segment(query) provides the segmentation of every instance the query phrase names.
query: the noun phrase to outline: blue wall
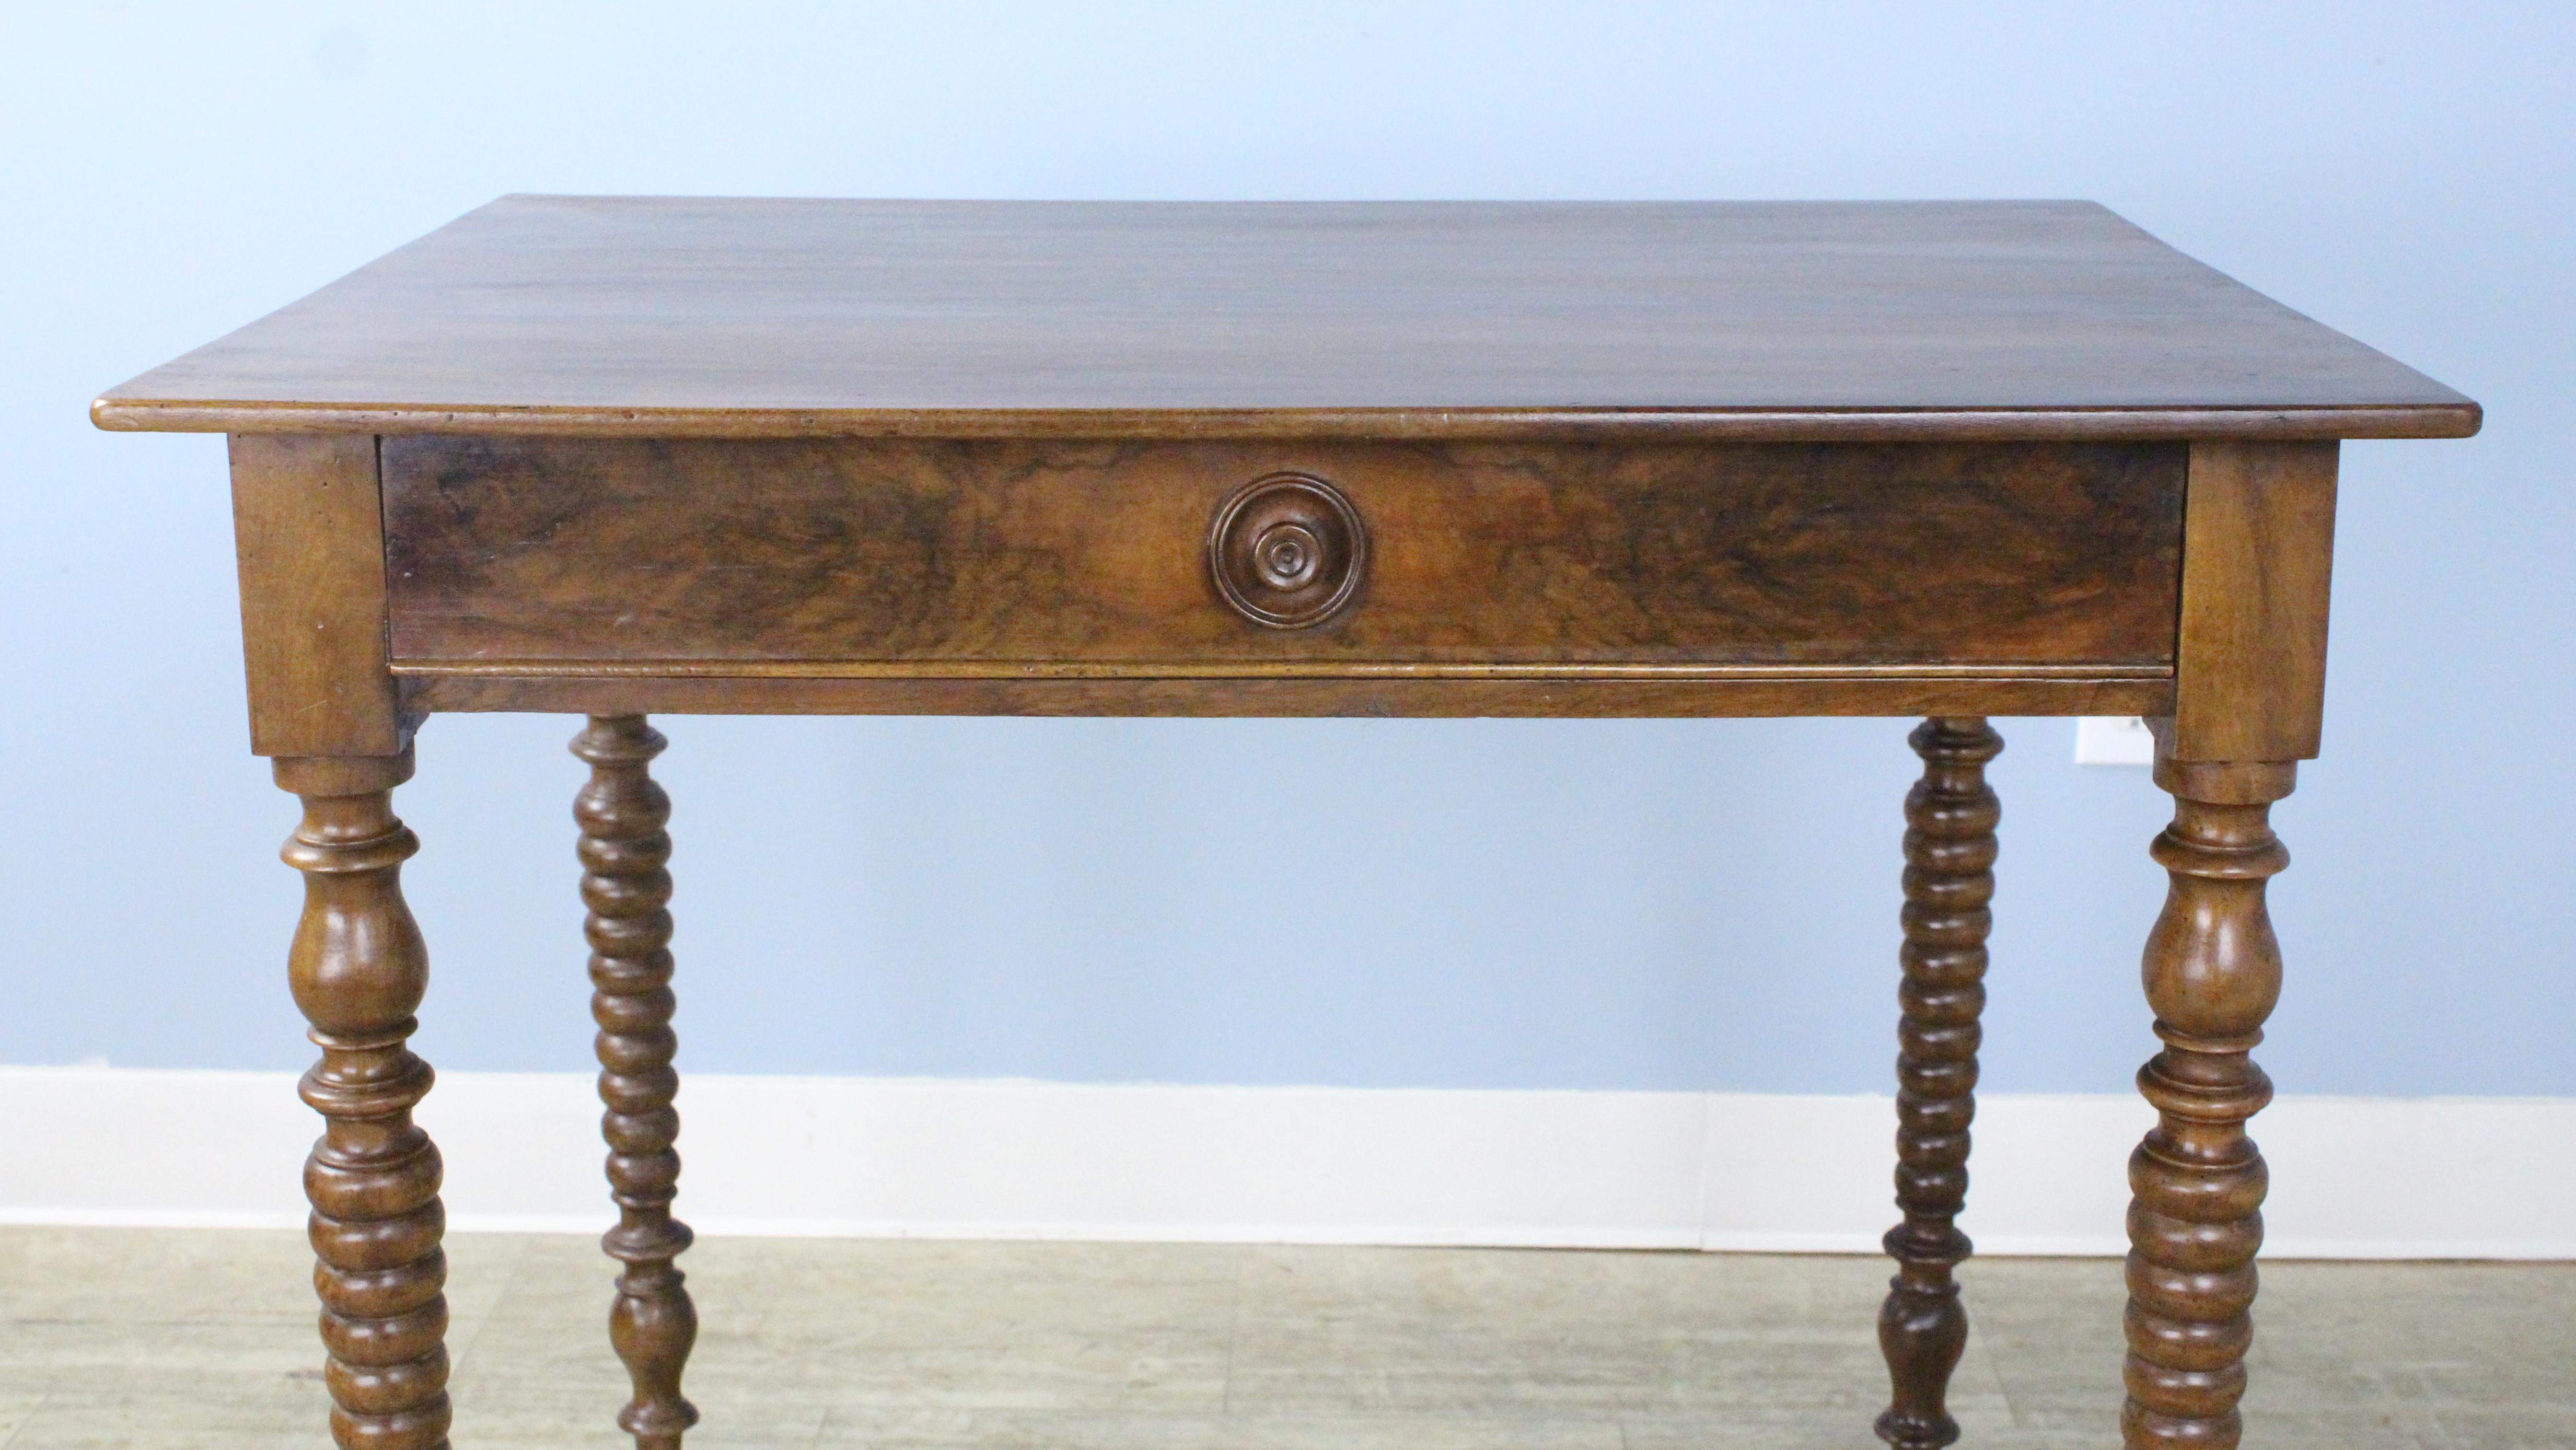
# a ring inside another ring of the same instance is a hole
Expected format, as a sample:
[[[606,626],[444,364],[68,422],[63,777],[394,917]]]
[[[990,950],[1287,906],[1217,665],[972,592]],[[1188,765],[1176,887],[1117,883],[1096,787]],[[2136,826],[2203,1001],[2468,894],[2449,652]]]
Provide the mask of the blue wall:
[[[2298,863],[2275,887],[2292,976],[2266,1058],[2286,1090],[2374,1093],[2576,1092],[2576,958],[2565,843],[2576,818],[2576,701],[2569,656],[2576,334],[2576,9],[2559,5],[1925,6],[912,4],[331,6],[27,6],[0,38],[0,438],[0,905],[0,1062],[289,1067],[307,1059],[278,969],[298,889],[272,855],[293,811],[245,752],[221,441],[92,433],[87,398],[503,191],[1150,197],[2095,197],[2215,265],[2480,397],[2491,422],[2474,443],[2348,445],[2326,755],[2277,814]],[[673,721],[686,1065],[704,1069],[1246,1082],[1872,1090],[1886,1082],[1904,723]],[[402,807],[428,843],[411,876],[438,966],[423,1047],[448,1068],[579,1068],[589,1060],[561,718],[437,719]],[[2134,960],[2162,887],[2142,848],[2164,813],[2142,770],[2074,767],[2067,722],[2003,722],[2006,838],[1988,1080],[1996,1089],[2120,1091],[2148,1046]],[[1283,829],[1322,868],[1283,884],[1250,867]]]

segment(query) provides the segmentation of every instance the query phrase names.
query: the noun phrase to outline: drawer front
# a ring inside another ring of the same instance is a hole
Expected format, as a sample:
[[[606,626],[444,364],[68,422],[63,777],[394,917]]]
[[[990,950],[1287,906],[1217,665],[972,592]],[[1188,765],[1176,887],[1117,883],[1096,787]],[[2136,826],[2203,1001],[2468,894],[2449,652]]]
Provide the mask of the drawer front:
[[[2169,665],[2174,655],[2185,456],[2182,445],[1432,445],[1289,443],[485,439],[386,437],[382,457],[393,654],[400,661],[844,661],[1194,665],[1470,664]]]

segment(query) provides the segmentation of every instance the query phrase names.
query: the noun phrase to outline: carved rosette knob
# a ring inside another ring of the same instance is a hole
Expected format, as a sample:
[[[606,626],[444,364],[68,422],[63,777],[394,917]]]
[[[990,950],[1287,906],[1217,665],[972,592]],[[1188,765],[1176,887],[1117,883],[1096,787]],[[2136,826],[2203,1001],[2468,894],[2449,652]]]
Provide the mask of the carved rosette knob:
[[[1367,539],[1359,514],[1347,497],[1327,481],[1304,474],[1276,473],[1252,481],[1230,495],[1213,517],[1207,546],[1212,580],[1221,598],[1248,621],[1273,628],[1290,629],[1317,625],[1346,607],[1356,592],[1366,566]]]

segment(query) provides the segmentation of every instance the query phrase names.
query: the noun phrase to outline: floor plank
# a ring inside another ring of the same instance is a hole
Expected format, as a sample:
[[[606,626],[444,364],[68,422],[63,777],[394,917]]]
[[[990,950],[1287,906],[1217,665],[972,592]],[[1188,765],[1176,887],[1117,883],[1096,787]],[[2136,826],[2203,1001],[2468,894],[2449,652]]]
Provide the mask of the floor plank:
[[[704,1323],[688,1386],[706,1415],[691,1450],[1706,1450],[1864,1450],[1884,1389],[1873,1333],[1885,1266],[1862,1258],[1534,1251],[868,1241],[707,1240],[685,1260]],[[0,1450],[326,1450],[306,1247],[294,1233],[0,1227]],[[2279,1450],[2562,1450],[2576,1445],[2576,1265],[2322,1264],[2267,1265],[2246,1443]],[[603,1333],[610,1268],[587,1239],[472,1234],[450,1240],[459,1443],[480,1450],[618,1450],[611,1415],[626,1389]],[[1954,1390],[1966,1446],[1989,1450],[2095,1450],[2117,1438],[2120,1267],[2106,1260],[1979,1260],[1964,1272],[1975,1333]]]

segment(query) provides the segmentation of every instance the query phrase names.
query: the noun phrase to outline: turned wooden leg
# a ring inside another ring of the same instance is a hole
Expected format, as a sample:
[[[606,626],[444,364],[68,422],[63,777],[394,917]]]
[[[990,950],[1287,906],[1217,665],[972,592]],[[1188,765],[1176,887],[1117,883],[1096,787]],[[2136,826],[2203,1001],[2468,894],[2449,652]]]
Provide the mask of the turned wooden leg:
[[[693,1242],[690,1229],[670,1215],[679,1173],[672,979],[668,798],[647,770],[667,742],[639,716],[593,717],[570,747],[593,771],[575,804],[594,996],[607,1175],[621,1221],[603,1237],[604,1250],[623,1265],[610,1318],[611,1339],[633,1382],[633,1397],[617,1418],[642,1450],[677,1450],[699,1413],[681,1394],[681,1374],[697,1333],[696,1313],[674,1259]]]
[[[1909,736],[1925,770],[1907,797],[1904,887],[1896,1190],[1904,1220],[1886,1235],[1883,1246],[1899,1265],[1879,1319],[1879,1337],[1892,1382],[1892,1402],[1874,1425],[1879,1437],[1898,1450],[1931,1450],[1954,1443],[1961,1432],[1944,1405],[1948,1381],[1965,1347],[1968,1325],[1952,1270],[1970,1254],[1970,1242],[1954,1224],[1964,1202],[1987,954],[1999,803],[1985,781],[1985,767],[2002,749],[2002,740],[1981,717],[1928,719]]]
[[[446,1450],[450,1430],[440,1156],[410,1114],[432,1085],[433,1073],[406,1045],[427,984],[426,948],[398,888],[400,864],[417,850],[416,838],[392,813],[390,790],[411,775],[411,755],[379,758],[282,758],[273,763],[278,783],[302,799],[303,819],[281,854],[304,875],[307,896],[290,954],[291,990],[322,1056],[301,1082],[301,1095],[326,1121],[305,1170],[332,1418],[335,1443],[348,1450]]]
[[[2170,892],[2144,952],[2143,980],[2164,1048],[2141,1069],[2137,1083],[2160,1117],[2130,1161],[2126,1400],[2121,1423],[2126,1446],[2228,1450],[2240,1441],[2238,1402],[2244,1389],[2267,1170],[2244,1124],[2271,1099],[2271,1083],[2249,1056],[2278,997],[2282,970],[2265,902],[2265,884],[2289,859],[2268,823],[2269,806],[2293,789],[2295,765],[2186,763],[2159,758],[2156,780],[2175,796],[2175,819],[2153,844],[2152,856],[2170,872]]]

